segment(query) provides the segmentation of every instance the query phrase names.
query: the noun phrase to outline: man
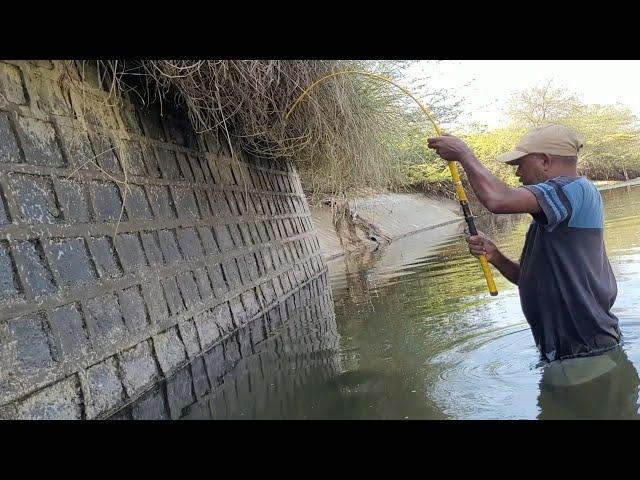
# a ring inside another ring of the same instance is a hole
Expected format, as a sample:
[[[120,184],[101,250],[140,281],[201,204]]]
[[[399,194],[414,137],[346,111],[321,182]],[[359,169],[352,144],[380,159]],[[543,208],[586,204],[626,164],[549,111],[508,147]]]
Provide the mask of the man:
[[[511,188],[496,177],[480,163],[471,150],[462,140],[450,135],[428,139],[428,145],[443,158],[461,164],[479,201],[494,213],[531,214],[532,220],[519,263],[510,260],[497,249],[493,242],[482,235],[467,238],[471,254],[478,256],[482,254],[510,281],[518,286],[523,311],[543,361],[550,362],[600,354],[619,346],[622,337],[617,318],[610,312],[617,295],[616,281],[606,254],[603,238],[603,204],[597,188],[588,180],[577,173],[578,152],[583,145],[574,132],[560,125],[550,125],[534,129],[527,133],[513,151],[499,156],[498,160],[517,167],[516,173],[524,187]]]

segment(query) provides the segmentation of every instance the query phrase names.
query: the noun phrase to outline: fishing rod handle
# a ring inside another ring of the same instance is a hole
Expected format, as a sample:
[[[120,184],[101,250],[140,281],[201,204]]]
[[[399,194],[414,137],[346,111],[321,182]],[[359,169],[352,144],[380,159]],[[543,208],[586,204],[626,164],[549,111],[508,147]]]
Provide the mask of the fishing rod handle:
[[[468,204],[468,200],[462,184],[457,166],[454,161],[449,161],[448,164],[456,189],[459,201],[466,221],[469,229],[470,235],[474,236],[478,234],[473,217]],[[498,295],[497,288],[485,254],[479,257],[480,264],[486,280],[487,286],[492,297]]]

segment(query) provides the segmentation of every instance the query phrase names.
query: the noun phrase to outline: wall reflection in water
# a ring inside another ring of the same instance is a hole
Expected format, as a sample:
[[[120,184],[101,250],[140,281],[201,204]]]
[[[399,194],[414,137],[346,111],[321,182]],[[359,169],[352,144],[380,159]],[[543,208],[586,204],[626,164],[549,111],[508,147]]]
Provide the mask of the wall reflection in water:
[[[110,419],[254,419],[307,418],[313,415],[313,391],[341,373],[338,336],[331,292],[326,273],[308,283],[279,306],[267,312],[199,357],[124,409],[114,415]]]

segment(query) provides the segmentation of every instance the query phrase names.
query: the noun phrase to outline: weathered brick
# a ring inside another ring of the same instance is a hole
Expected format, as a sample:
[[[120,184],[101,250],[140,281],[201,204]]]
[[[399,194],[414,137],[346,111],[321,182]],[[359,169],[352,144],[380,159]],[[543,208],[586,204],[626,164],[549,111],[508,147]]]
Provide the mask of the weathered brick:
[[[161,148],[157,148],[155,149],[157,161],[163,178],[170,179],[180,179],[181,175],[177,162],[176,156],[174,151]]]
[[[211,314],[221,334],[228,334],[232,332],[237,326],[234,322],[229,301],[219,305],[210,310],[210,314]]]
[[[222,264],[225,279],[229,288],[234,289],[241,285],[241,278],[237,263],[236,263],[235,259],[232,259]]]
[[[171,328],[165,332],[156,335],[154,339],[154,347],[159,364],[164,374],[168,375],[174,371],[177,367],[186,361],[186,355],[183,343],[180,339],[175,328]]]
[[[183,342],[187,353],[190,359],[194,358],[201,352],[200,344],[197,331],[193,321],[184,321],[186,322],[181,322],[178,326],[180,333],[181,338]]]
[[[8,242],[4,241],[0,241],[0,301],[4,301],[13,297],[19,293],[19,288],[15,272],[15,269],[9,247]]]
[[[92,342],[97,348],[114,348],[117,343],[123,339],[126,332],[126,328],[123,321],[117,298],[115,295],[110,293],[87,300],[84,305],[85,318]]]
[[[49,322],[53,336],[60,349],[61,360],[76,360],[85,356],[89,351],[90,346],[82,315],[79,310],[77,304],[68,304],[53,310],[48,314]]]
[[[44,252],[38,241],[26,241],[18,243],[12,251],[18,270],[19,276],[27,294],[33,297],[54,292],[56,290],[51,272],[45,258]]]
[[[220,381],[225,372],[224,365],[224,346],[220,344],[204,353],[203,358],[209,380],[212,385],[220,385],[221,381]]]
[[[157,219],[171,219],[176,217],[175,207],[168,187],[166,186],[146,186],[148,197],[154,214]]]
[[[229,307],[231,311],[234,324],[238,326],[244,325],[248,319],[248,313],[244,308],[240,300],[240,297],[235,297],[229,301]]]
[[[186,154],[180,152],[176,152],[177,161],[181,172],[181,177],[191,181],[195,179],[187,158]]]
[[[160,284],[156,279],[151,281],[145,282],[142,287],[143,296],[149,312],[149,317],[153,325],[154,324],[164,324],[168,315],[168,308],[164,293]]]
[[[89,240],[89,247],[92,254],[94,263],[99,273],[100,277],[112,277],[122,275],[122,268],[113,245],[110,237],[96,237]]]
[[[146,259],[140,238],[137,233],[133,233],[129,234],[118,234],[115,239],[115,247],[124,270],[128,272],[137,271],[139,268],[147,265]]]
[[[292,286],[290,282],[288,272],[282,274],[278,277],[283,288],[285,292],[291,291],[292,287]]]
[[[6,330],[0,329],[0,343],[7,349],[4,354],[0,355],[4,371],[0,375],[4,376],[5,372],[16,377],[27,376],[42,373],[54,366],[54,360],[51,345],[45,322],[41,314],[32,314],[12,319],[8,322]],[[0,392],[0,403],[3,396]]]
[[[252,200],[251,202],[253,206],[255,213],[259,215],[263,215],[264,213],[263,207],[259,197],[257,194],[250,194]]]
[[[223,196],[228,206],[230,211],[233,216],[240,216],[241,214],[233,196],[233,192],[228,191],[224,191],[226,192],[223,192]]]
[[[124,351],[119,354],[120,359],[119,363],[122,377],[122,382],[129,398],[143,390],[154,382],[158,376],[157,368],[149,342],[146,341],[139,344],[130,350]]]
[[[228,286],[226,281],[220,264],[210,265],[207,269],[215,295],[219,297],[228,291]]]
[[[282,286],[280,281],[280,277],[277,277],[273,279],[273,287],[277,298],[281,298],[284,294],[285,293]]]
[[[253,254],[248,254],[244,256],[246,265],[252,280],[257,280],[260,278],[260,274],[259,269],[257,263]]]
[[[261,291],[267,304],[270,304],[276,301],[278,297],[274,289],[273,282],[269,281],[264,283],[260,287]]]
[[[246,223],[239,223],[238,227],[242,241],[244,245],[251,245],[254,243],[251,237],[248,227]]]
[[[174,231],[172,230],[160,230],[158,234],[161,249],[163,253],[166,262],[169,264],[180,261],[182,260],[182,256],[179,250]]]
[[[122,169],[116,151],[118,147],[112,144],[111,138],[107,134],[91,131],[88,134],[96,156],[95,161],[101,168],[110,173],[121,173]]]
[[[229,224],[228,226],[229,232],[233,241],[234,247],[239,248],[245,246],[241,236],[240,233],[238,225],[234,224]]]
[[[204,312],[194,317],[194,323],[198,333],[202,349],[205,350],[212,346],[221,336],[216,323],[214,315],[209,312]]]
[[[227,225],[214,225],[213,229],[217,243],[221,251],[224,252],[228,251],[234,248],[233,240],[230,233]]]
[[[194,228],[179,228],[177,231],[177,235],[180,248],[187,260],[197,259],[202,257],[204,254],[203,248],[196,232]]]
[[[213,215],[218,217],[231,214],[231,212],[225,198],[221,192],[217,191],[207,191],[207,195],[209,199],[209,203],[211,207]]]
[[[174,202],[179,218],[186,219],[196,219],[200,218],[199,212],[193,189],[184,187],[176,187],[172,186],[171,189]]]
[[[16,127],[20,139],[27,163],[35,165],[52,166],[64,166],[65,164],[60,148],[56,140],[56,135],[52,123],[26,117],[18,116]]]
[[[133,404],[131,410],[133,418],[137,420],[164,420],[169,418],[169,414],[165,402],[163,392],[159,387],[151,391]]]
[[[19,174],[10,176],[10,186],[20,208],[22,221],[31,224],[53,224],[57,223],[60,214],[53,191],[53,183],[49,178],[32,175],[23,175]]]
[[[4,196],[1,184],[0,187],[0,225],[11,223],[11,220],[7,212],[7,208],[6,208],[4,200]]]
[[[201,297],[205,302],[209,300],[213,297],[213,291],[211,285],[210,279],[204,267],[199,269],[196,269],[193,273],[196,280],[197,286]]]
[[[247,214],[247,209],[246,205],[244,201],[244,196],[239,192],[231,192],[231,197],[233,200],[238,209],[238,213],[242,216]]]
[[[241,328],[237,333],[238,345],[240,349],[240,357],[247,359],[253,354],[252,348],[249,327]],[[246,381],[246,375],[240,377],[241,380]],[[246,361],[244,367],[248,367]]]
[[[204,173],[200,162],[198,158],[188,154],[189,163],[194,175],[196,182],[202,183],[206,183],[206,178]]]
[[[148,326],[147,317],[144,301],[140,292],[140,287],[136,285],[120,291],[119,294],[119,301],[122,315],[130,332],[141,333],[145,331]]]
[[[71,115],[71,107],[69,101],[65,96],[57,82],[39,75],[32,75],[31,80],[31,89],[35,88],[37,95],[37,104],[38,108],[47,113],[55,115]]]
[[[262,309],[259,303],[253,288],[241,294],[242,303],[244,306],[244,310],[246,314],[247,320],[253,318]]]
[[[203,172],[205,179],[206,184],[214,184],[216,183],[211,171],[208,160],[202,156],[192,157],[196,162],[197,160]]]
[[[26,97],[21,73],[19,67],[2,62],[0,64],[0,92],[6,100],[12,103],[22,105],[26,103]]]
[[[183,272],[177,275],[177,280],[178,284],[187,309],[191,309],[197,306],[201,301],[195,281],[191,272]]]
[[[245,284],[245,285],[251,282],[251,278],[246,261],[245,256],[240,256],[235,259],[240,273],[241,283]]]
[[[141,186],[130,184],[126,190],[125,201],[127,211],[131,219],[138,220],[152,220],[153,218],[152,212],[144,190]]]
[[[268,221],[263,221],[263,225],[267,234],[269,242],[270,241],[276,240],[276,236],[274,232],[270,222]]]
[[[191,370],[193,382],[193,386],[197,397],[200,398],[209,393],[210,387],[207,373],[203,357],[197,357],[191,364]]]
[[[125,152],[122,156],[125,167],[129,174],[142,176],[146,175],[146,171],[144,158],[141,146],[139,142],[127,140],[124,140],[123,143]]]
[[[17,163],[21,161],[20,153],[13,130],[12,130],[8,115],[4,112],[0,112],[0,162],[13,162]]]
[[[264,267],[266,273],[268,273],[274,270],[275,268],[269,248],[264,250],[262,250],[258,253],[261,257]]]
[[[91,261],[83,238],[75,238],[75,239],[53,240],[48,240],[44,242],[44,250],[54,271],[56,271],[64,285],[71,286],[77,286],[93,280],[97,278],[97,274]]]
[[[193,392],[191,374],[189,368],[183,368],[167,380],[167,399],[172,419],[178,419],[182,417],[184,409],[196,401]]]
[[[212,217],[212,213],[210,205],[206,191],[199,189],[195,189],[195,192],[197,203],[198,208],[201,213],[202,218],[208,219]]]
[[[114,183],[107,182],[93,181],[90,190],[93,207],[97,220],[105,222],[117,222],[122,212],[121,221],[127,221],[127,216],[126,211],[122,211],[122,202],[119,189]]]
[[[258,245],[263,242],[262,238],[260,236],[255,223],[252,222],[247,224],[250,233],[251,243],[255,245]]]
[[[91,399],[87,409],[89,418],[95,418],[117,407],[123,400],[123,388],[118,376],[116,364],[113,358],[108,359],[87,369],[86,373],[87,377],[87,383]]]
[[[143,143],[142,148],[143,156],[147,170],[150,176],[158,179],[161,175],[160,169],[155,151],[149,144]]]
[[[91,219],[88,196],[85,185],[73,180],[59,178],[55,180],[55,187],[60,206],[65,220],[69,222],[80,223],[88,223]]]
[[[181,294],[175,277],[170,277],[162,280],[161,282],[169,308],[171,315],[176,315],[185,310],[185,308]]]
[[[164,263],[163,257],[158,238],[158,233],[154,231],[150,232],[141,233],[141,237],[145,253],[150,265],[160,266]]]
[[[214,255],[219,253],[219,249],[217,243],[210,227],[198,227],[197,230],[201,241],[205,251],[207,255]]]
[[[89,139],[86,131],[80,129],[63,126],[61,124],[60,129],[62,146],[65,151],[71,167],[75,168],[84,169],[94,168],[95,156]]]
[[[224,354],[225,363],[230,364],[228,363],[234,364],[241,358],[240,347],[238,343],[237,335],[233,335],[223,340]]]
[[[46,387],[27,397],[16,403],[15,410],[14,419],[25,420],[76,420],[82,418],[82,399],[77,378],[75,375]]]

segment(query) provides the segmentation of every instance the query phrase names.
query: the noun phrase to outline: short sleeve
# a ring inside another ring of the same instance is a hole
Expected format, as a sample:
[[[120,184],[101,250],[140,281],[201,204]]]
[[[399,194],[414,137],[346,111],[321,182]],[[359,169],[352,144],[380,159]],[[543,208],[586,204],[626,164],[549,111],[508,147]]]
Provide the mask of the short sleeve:
[[[562,190],[562,186],[551,180],[533,185],[527,185],[523,187],[534,194],[540,206],[544,216],[538,214],[533,216],[546,230],[551,231],[567,219],[571,217],[571,204]]]

